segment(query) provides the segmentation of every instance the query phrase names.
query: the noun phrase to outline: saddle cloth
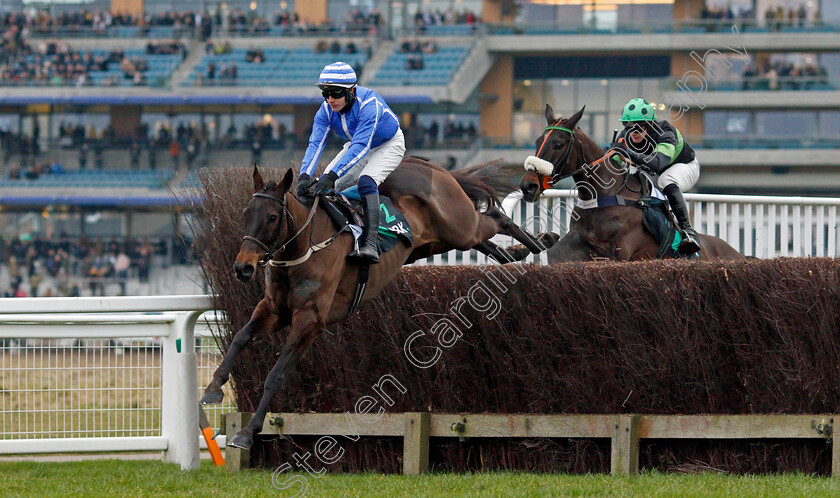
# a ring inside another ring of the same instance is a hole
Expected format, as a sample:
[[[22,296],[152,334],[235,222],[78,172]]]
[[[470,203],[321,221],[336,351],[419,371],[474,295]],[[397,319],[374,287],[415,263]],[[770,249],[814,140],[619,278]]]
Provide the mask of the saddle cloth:
[[[380,195],[380,212],[378,232],[378,242],[380,254],[384,253],[393,248],[401,240],[410,248],[413,244],[413,235],[408,222],[402,213],[396,208],[388,197]],[[355,245],[358,250],[358,240],[361,235],[363,222],[360,203],[361,198],[355,186],[340,192],[340,195],[328,201],[322,198],[320,206],[325,210],[338,228],[343,228],[348,225],[356,240]]]
[[[650,232],[659,245],[656,258],[678,258],[697,259],[697,254],[687,255],[678,252],[677,250],[682,240],[682,235],[672,220],[669,201],[659,189],[651,177],[643,171],[639,171],[640,175],[647,180],[649,194],[638,201],[643,210],[643,227]]]
[[[668,210],[667,201],[650,196],[641,198],[638,202],[643,212],[642,223],[645,229],[652,235],[659,246],[656,256],[657,259],[662,258],[676,258],[682,256],[676,251],[681,241],[681,235],[674,224],[671,220]]]

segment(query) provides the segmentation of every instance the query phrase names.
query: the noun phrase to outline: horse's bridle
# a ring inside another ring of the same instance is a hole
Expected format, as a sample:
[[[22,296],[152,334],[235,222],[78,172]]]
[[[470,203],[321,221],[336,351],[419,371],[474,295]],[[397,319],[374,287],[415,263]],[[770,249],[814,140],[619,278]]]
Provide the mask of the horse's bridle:
[[[258,239],[248,235],[244,235],[242,241],[248,241],[255,244],[266,252],[257,263],[261,266],[265,266],[268,262],[272,260],[273,256],[277,251],[278,238],[275,238],[270,247]],[[294,231],[294,217],[288,209],[285,195],[281,198],[275,196],[264,192],[257,192],[252,195],[252,198],[265,198],[277,202],[281,205],[283,213],[283,222],[285,222],[287,217],[291,219],[289,226]],[[281,252],[290,241],[294,239],[300,232],[300,231],[280,248]],[[281,233],[283,228],[281,224]]]
[[[316,196],[307,218],[303,225],[281,246],[276,248],[279,239],[275,238],[271,248],[261,241],[253,237],[247,235],[243,237],[243,241],[249,241],[257,245],[266,252],[258,262],[259,266],[285,267],[289,267],[298,265],[308,260],[312,254],[327,247],[343,232],[349,229],[349,225],[345,225],[336,233],[325,241],[315,244],[312,241],[312,232],[310,232],[309,246],[307,252],[303,255],[293,260],[274,260],[274,254],[283,252],[290,243],[295,240],[312,221],[317,210],[320,196]],[[288,217],[292,221],[289,223],[290,231],[294,231],[294,217],[288,209],[285,196],[282,199],[262,192],[253,193],[252,197],[263,197],[280,203],[283,209],[283,216],[284,220]]]
[[[540,154],[552,131],[556,130],[569,133],[570,137],[569,143],[565,148],[561,157],[557,163],[553,163],[552,173],[548,185],[552,186],[562,179],[570,177],[582,171],[587,167],[585,155],[582,143],[575,135],[575,130],[560,126],[559,127],[560,119],[554,125],[545,127],[543,132],[548,132],[537,152],[536,157],[539,158]],[[570,173],[561,175],[560,173],[566,166],[575,143],[579,145],[583,162],[582,166]],[[546,185],[542,180],[543,175],[539,172],[535,172],[540,176],[541,184]]]
[[[562,179],[571,177],[593,166],[605,161],[609,156],[618,154],[625,161],[631,162],[625,152],[615,147],[609,149],[602,158],[592,162],[592,164],[587,163],[582,142],[579,138],[575,136],[574,130],[564,127],[558,126],[559,122],[552,126],[548,126],[543,130],[550,132],[544,139],[536,156],[538,157],[552,130],[564,131],[570,134],[570,142],[566,147],[559,161],[553,165],[552,174],[548,185],[552,186]],[[560,175],[560,171],[566,167],[573,147],[575,142],[579,145],[582,163],[580,167],[568,174]],[[619,190],[619,192],[625,188],[633,192],[637,192],[628,185],[630,174],[629,167],[626,171],[622,187]],[[543,185],[542,179],[543,175],[536,171]]]

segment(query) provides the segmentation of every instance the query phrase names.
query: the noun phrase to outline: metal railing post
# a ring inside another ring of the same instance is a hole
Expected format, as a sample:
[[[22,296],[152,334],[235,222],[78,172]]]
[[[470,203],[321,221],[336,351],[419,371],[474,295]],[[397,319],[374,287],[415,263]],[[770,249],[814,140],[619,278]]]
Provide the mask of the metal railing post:
[[[199,434],[197,394],[197,363],[194,340],[194,326],[202,311],[192,311],[178,314],[170,329],[170,335],[163,340],[162,377],[162,400],[161,419],[162,435],[168,440],[168,448],[165,454],[165,462],[179,464],[182,470],[198,469],[199,465],[199,443],[196,435]]]

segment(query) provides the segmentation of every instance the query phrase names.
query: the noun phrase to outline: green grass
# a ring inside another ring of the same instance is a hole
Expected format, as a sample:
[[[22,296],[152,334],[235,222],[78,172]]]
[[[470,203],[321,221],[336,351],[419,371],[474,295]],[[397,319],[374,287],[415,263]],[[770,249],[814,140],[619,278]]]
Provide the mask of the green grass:
[[[712,473],[696,474],[673,474],[647,473],[634,477],[613,477],[606,475],[582,475],[507,473],[486,473],[482,474],[432,474],[423,476],[327,474],[320,478],[308,477],[308,496],[390,497],[395,496],[656,496],[727,496],[736,497],[807,496],[840,496],[840,480],[799,474],[760,476],[732,476]],[[271,472],[259,470],[230,473],[205,461],[198,471],[182,473],[177,466],[151,461],[101,460],[69,463],[0,462],[0,496],[209,496],[290,496],[301,488],[295,487],[282,491],[273,487]],[[283,474],[279,481],[287,480],[291,474]]]

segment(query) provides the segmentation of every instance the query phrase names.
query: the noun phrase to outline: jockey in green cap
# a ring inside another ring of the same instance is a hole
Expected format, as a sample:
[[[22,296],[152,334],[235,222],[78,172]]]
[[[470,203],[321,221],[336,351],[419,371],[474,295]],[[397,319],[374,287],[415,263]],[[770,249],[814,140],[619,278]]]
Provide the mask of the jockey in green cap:
[[[659,175],[658,186],[667,198],[682,233],[682,239],[678,251],[684,254],[694,254],[700,250],[697,234],[691,227],[688,211],[682,192],[694,186],[700,175],[700,165],[695,156],[694,150],[685,142],[681,133],[669,121],[657,121],[654,105],[641,98],[634,98],[624,106],[620,120],[625,128],[617,137],[613,146],[624,148],[637,166]]]

